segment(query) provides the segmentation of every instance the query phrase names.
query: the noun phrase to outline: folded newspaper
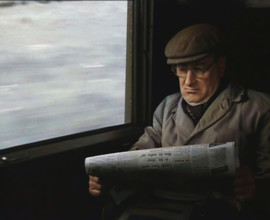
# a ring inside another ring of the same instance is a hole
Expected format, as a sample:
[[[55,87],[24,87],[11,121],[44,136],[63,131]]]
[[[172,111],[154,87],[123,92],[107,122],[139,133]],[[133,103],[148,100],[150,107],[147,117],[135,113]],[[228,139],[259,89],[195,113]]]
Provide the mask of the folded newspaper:
[[[234,176],[236,167],[239,166],[238,158],[235,151],[234,142],[230,142],[222,144],[204,144],[180,146],[176,146],[150,149],[121,152],[89,157],[85,159],[85,165],[86,173],[104,178],[110,178],[135,181],[143,180],[154,181],[158,178],[163,177],[173,177],[174,181],[180,179],[191,179],[216,178],[220,177],[225,178]]]

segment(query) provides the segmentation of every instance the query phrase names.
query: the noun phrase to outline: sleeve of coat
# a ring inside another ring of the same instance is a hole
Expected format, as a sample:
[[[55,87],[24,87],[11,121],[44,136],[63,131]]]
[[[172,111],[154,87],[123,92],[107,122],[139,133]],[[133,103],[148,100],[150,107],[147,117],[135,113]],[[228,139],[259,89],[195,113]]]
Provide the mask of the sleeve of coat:
[[[257,167],[258,171],[256,177],[258,198],[260,202],[264,207],[268,207],[267,211],[270,218],[270,209],[269,211],[270,203],[270,111],[268,111],[261,120],[261,124],[260,140],[261,140],[258,147],[259,147],[257,153]]]
[[[159,105],[155,111],[153,117],[153,122],[152,126],[150,126],[146,127],[144,133],[139,139],[133,146],[131,149],[132,150],[148,149],[152,148],[156,148],[161,147],[162,126],[163,124],[164,111],[166,107],[167,99],[169,98],[165,98]]]

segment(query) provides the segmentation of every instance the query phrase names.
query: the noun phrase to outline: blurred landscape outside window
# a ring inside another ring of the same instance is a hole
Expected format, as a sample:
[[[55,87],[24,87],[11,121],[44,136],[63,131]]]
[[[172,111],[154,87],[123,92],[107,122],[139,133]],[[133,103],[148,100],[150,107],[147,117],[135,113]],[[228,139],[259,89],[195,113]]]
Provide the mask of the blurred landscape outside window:
[[[120,125],[131,121],[125,118],[126,84],[126,53],[127,31],[127,1],[25,1],[2,1],[0,6],[0,110],[1,131],[0,136],[0,150],[16,146],[87,131],[111,126]]]

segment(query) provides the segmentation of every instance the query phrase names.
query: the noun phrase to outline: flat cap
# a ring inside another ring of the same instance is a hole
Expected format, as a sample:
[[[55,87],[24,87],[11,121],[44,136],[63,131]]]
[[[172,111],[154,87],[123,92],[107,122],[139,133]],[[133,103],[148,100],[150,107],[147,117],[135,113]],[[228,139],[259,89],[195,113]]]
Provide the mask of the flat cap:
[[[197,24],[188,27],[180,31],[174,36],[172,38],[167,44],[165,48],[165,55],[167,58],[167,64],[176,64],[196,61],[202,59],[207,56],[211,54],[216,54],[221,52],[223,47],[223,41],[222,36],[218,28],[208,24]]]

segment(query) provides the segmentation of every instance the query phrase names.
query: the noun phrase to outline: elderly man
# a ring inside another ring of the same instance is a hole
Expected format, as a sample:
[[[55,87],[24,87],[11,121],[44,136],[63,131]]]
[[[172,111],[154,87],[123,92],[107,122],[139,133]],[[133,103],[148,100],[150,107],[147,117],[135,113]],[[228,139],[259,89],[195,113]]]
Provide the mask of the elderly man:
[[[235,142],[236,150],[239,154],[240,166],[236,172],[233,190],[229,196],[232,202],[246,212],[254,213],[254,217],[258,214],[267,218],[261,208],[269,205],[269,191],[267,184],[270,178],[270,99],[267,95],[240,87],[227,82],[223,78],[226,68],[226,59],[222,35],[216,27],[206,24],[198,24],[186,28],[177,33],[168,43],[165,49],[168,64],[172,65],[172,69],[179,81],[180,92],[166,97],[157,108],[154,114],[152,126],[146,127],[145,132],[134,145],[132,150],[151,148],[197,144]],[[95,197],[101,193],[102,186],[97,177],[90,176],[89,191]],[[260,213],[255,213],[259,207]],[[203,219],[213,219],[209,217]]]

